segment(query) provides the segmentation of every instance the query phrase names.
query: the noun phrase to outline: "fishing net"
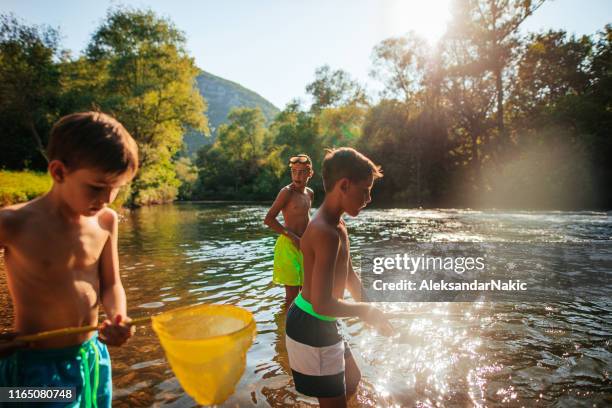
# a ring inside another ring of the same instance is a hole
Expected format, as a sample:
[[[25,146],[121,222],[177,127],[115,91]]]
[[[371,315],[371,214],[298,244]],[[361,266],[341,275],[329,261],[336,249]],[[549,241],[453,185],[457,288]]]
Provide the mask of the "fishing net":
[[[209,405],[221,403],[232,394],[245,369],[247,351],[253,342],[256,332],[256,325],[252,314],[246,310],[239,307],[228,305],[197,305],[168,311],[152,317],[152,326],[160,341],[172,369],[183,389],[200,404]]]

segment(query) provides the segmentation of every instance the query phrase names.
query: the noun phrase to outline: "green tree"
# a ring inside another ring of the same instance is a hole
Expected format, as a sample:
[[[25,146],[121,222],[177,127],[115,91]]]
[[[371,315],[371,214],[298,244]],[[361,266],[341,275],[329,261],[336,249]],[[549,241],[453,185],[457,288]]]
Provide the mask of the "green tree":
[[[518,30],[522,23],[536,10],[543,4],[545,0],[454,0],[452,11],[454,15],[449,28],[455,37],[460,37],[470,42],[477,61],[485,70],[493,75],[495,85],[496,101],[496,126],[499,137],[499,143],[501,147],[507,144],[504,123],[504,116],[505,90],[508,86],[509,77],[507,71],[512,63],[519,43]]]
[[[305,111],[301,109],[299,103],[294,102],[287,105],[283,111],[279,113],[270,128],[271,133],[274,141],[274,145],[279,152],[278,157],[283,166],[283,170],[281,174],[281,183],[279,186],[290,183],[290,174],[288,170],[287,165],[289,158],[297,154],[304,153],[309,155],[313,163],[313,168],[316,173],[320,169],[324,155],[324,149],[331,146],[325,144],[324,138],[321,131],[320,115],[309,111]],[[322,197],[323,188],[321,178],[316,176],[311,179],[310,185],[315,192],[315,197]]]
[[[353,80],[347,72],[343,70],[332,70],[327,64],[316,69],[314,81],[306,86],[306,90],[313,98],[313,102],[311,106],[311,111],[317,112],[326,107],[337,107],[350,104],[367,104],[367,100],[365,92],[361,85],[357,81]]]
[[[180,157],[175,163],[175,168],[178,179],[181,183],[179,188],[178,195],[178,200],[190,200],[193,194],[198,175],[197,167],[194,165],[189,157]]]
[[[435,123],[430,120],[434,116],[442,120],[442,110],[439,105],[441,84],[439,61],[440,49],[429,47],[425,40],[411,32],[404,36],[385,40],[374,47],[371,76],[382,81],[384,86],[383,95],[394,99],[383,101],[371,111],[364,127],[364,137],[363,143],[366,149],[372,149],[372,154],[378,154],[389,169],[390,178],[384,184],[385,188],[391,191],[390,200],[420,206],[435,199],[436,194],[430,183],[428,160],[436,162],[441,157],[435,147],[438,135],[446,139],[446,132],[440,133]],[[378,146],[381,150],[371,145],[372,141],[379,133],[387,141],[384,146]],[[393,157],[403,163],[403,167],[399,167],[388,158]],[[389,124],[382,123],[380,118],[388,118]]]
[[[482,164],[490,158],[490,142],[495,99],[495,81],[493,76],[479,59],[475,47],[470,40],[453,32],[449,32],[444,38],[444,43],[442,55],[444,70],[441,95],[449,117],[449,130],[450,136],[454,143],[453,157],[459,171],[467,170],[464,175],[465,186],[470,193],[483,187],[482,172]]]
[[[612,24],[607,24],[597,35],[594,46],[590,69],[592,77],[590,85],[586,92],[589,102],[589,109],[584,111],[582,125],[591,137],[588,144],[591,153],[592,163],[594,167],[595,185],[598,194],[597,204],[600,208],[605,207],[610,208],[612,204],[612,191],[609,187],[612,176],[612,163],[610,159],[612,155],[612,138],[610,134],[612,126]]]
[[[74,59],[69,52],[64,52],[58,64],[58,68],[60,72],[60,79],[62,96],[61,99],[61,107],[62,115],[77,111],[96,110],[101,108],[99,104],[105,97],[100,93],[103,86],[109,79],[109,73],[104,62],[95,62],[83,56]]]
[[[361,136],[363,123],[367,112],[367,108],[354,104],[347,105],[334,108],[325,108],[319,113],[318,118],[322,139],[322,143],[325,147],[354,146]]]
[[[264,125],[265,118],[259,108],[234,108],[228,116],[228,123],[221,125],[217,131],[217,137],[213,145],[203,147],[198,154],[197,164],[199,171],[199,179],[197,189],[197,196],[201,198],[215,196],[219,198],[246,199],[252,199],[261,194],[259,183],[255,182],[266,164],[266,146],[270,146],[268,132]]]
[[[183,135],[189,128],[205,133],[209,133],[205,115],[206,105],[196,86],[195,79],[199,71],[185,49],[185,36],[168,20],[157,16],[152,11],[117,8],[109,11],[104,22],[93,35],[86,52],[88,61],[106,72],[102,80],[92,85],[95,102],[104,110],[113,112],[139,143],[142,167],[133,184],[132,202],[137,205],[172,201],[177,195],[180,182],[177,178],[173,160],[181,148]]]
[[[358,144],[358,148],[363,151],[377,163],[382,166],[385,176],[377,187],[377,196],[379,200],[397,205],[407,206],[440,206],[448,192],[453,164],[450,156],[451,148],[448,138],[446,121],[443,113],[430,110],[416,111],[409,114],[405,103],[395,100],[383,100],[368,112],[363,128],[363,134]]]
[[[531,122],[536,119],[537,115],[541,114],[563,98],[570,95],[583,95],[589,86],[591,77],[588,61],[594,45],[588,36],[577,38],[573,35],[568,38],[566,31],[549,31],[545,33],[532,34],[527,37],[522,54],[519,59],[517,73],[509,102],[512,117],[515,121],[524,120]]]
[[[512,131],[517,135],[520,151],[515,163],[508,163],[504,172],[506,176],[498,180],[498,197],[522,198],[517,205],[541,205],[571,208],[609,205],[611,196],[607,187],[612,176],[612,169],[608,159],[612,153],[609,128],[612,123],[610,84],[610,25],[594,38],[569,36],[563,30],[529,35],[518,65],[516,85],[509,103]],[[548,164],[538,179],[516,170],[520,167],[531,170],[536,164]],[[510,173],[516,177],[523,175],[520,183],[509,178]]]
[[[46,167],[45,145],[48,133],[53,123],[57,118],[60,101],[60,72],[54,60],[59,55],[59,32],[55,29],[44,26],[27,26],[12,15],[0,15],[0,165],[16,169],[28,167],[42,169]]]
[[[397,98],[407,103],[414,100],[416,96],[422,89],[427,65],[428,51],[426,41],[412,32],[403,37],[391,38],[384,40],[375,46],[372,54],[373,66],[370,75],[384,83],[384,96],[388,98]]]

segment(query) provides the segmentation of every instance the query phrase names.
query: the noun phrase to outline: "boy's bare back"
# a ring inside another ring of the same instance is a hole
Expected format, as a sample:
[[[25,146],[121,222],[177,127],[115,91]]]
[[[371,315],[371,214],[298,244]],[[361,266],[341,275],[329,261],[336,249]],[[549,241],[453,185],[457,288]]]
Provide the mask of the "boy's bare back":
[[[97,324],[100,299],[100,285],[104,280],[104,274],[110,270],[117,255],[113,253],[111,240],[116,236],[117,214],[107,207],[90,217],[78,217],[70,220],[56,214],[61,210],[53,207],[46,196],[30,202],[0,209],[0,244],[3,248],[9,289],[15,305],[15,329],[20,335],[67,327]],[[52,339],[38,343],[39,347],[61,347],[85,341],[91,334],[82,334]]]

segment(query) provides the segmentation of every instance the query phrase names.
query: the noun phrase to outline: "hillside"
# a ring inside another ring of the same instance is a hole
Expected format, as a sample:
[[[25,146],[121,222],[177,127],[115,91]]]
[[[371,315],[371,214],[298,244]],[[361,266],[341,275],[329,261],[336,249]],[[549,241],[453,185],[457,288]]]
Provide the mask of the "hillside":
[[[233,107],[259,107],[269,123],[279,111],[278,108],[258,94],[234,82],[219,77],[204,71],[197,77],[197,84],[200,92],[208,103],[208,109],[207,113],[211,135],[209,138],[197,132],[191,132],[185,135],[184,139],[186,147],[186,153],[191,156],[195,154],[200,147],[214,141],[218,127],[225,122],[228,114]]]

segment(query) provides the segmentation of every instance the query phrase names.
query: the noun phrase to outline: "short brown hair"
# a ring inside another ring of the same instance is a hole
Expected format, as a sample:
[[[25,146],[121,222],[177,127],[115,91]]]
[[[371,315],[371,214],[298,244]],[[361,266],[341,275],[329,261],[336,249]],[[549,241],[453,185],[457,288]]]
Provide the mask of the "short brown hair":
[[[50,138],[47,150],[49,160],[60,160],[71,170],[87,167],[96,168],[106,173],[121,174],[128,172],[136,173],[138,166],[138,148],[135,141],[121,123],[111,116],[101,112],[90,111],[70,114],[63,117],[55,124],[51,131]]]
[[[326,154],[323,163],[322,173],[324,188],[326,192],[330,192],[338,180],[345,178],[355,182],[367,179],[370,175],[375,179],[383,177],[381,168],[364,155],[352,148],[344,147],[333,149],[326,149]]]

